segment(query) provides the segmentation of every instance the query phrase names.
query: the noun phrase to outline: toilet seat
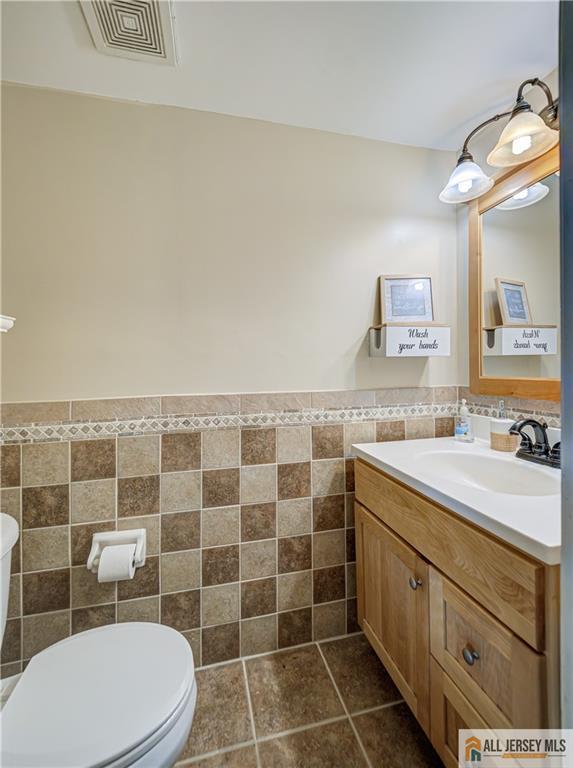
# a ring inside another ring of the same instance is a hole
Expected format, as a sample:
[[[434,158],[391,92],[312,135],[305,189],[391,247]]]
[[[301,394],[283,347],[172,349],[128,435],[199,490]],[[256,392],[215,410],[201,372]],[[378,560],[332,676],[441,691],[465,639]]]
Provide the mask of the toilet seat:
[[[184,637],[170,627],[149,623],[127,623],[106,626],[80,633],[50,647],[33,657],[3,709],[1,717],[2,743],[2,764],[11,768],[94,768],[127,766],[133,763],[168,733],[194,702],[196,691],[192,651]]]

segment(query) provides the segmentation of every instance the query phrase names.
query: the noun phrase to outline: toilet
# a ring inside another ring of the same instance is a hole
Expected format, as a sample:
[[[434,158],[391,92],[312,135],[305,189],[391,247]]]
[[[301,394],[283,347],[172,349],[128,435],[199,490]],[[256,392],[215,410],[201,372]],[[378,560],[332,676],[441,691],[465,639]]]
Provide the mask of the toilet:
[[[192,652],[186,639],[174,629],[154,623],[124,623],[105,626],[86,631],[60,641],[35,655],[15,684],[1,712],[0,728],[2,735],[0,764],[5,768],[158,768],[172,766],[180,754],[191,728],[197,693]],[[18,525],[12,518],[2,514],[0,520],[2,597],[2,636],[5,628],[11,550],[18,538]]]

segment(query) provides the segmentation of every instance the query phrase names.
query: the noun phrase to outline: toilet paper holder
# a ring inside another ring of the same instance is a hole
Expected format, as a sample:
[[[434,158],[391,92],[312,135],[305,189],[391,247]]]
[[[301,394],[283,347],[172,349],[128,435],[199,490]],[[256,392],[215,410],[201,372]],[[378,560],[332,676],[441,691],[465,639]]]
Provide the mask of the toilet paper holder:
[[[127,544],[135,544],[134,564],[136,568],[145,565],[146,553],[146,529],[133,529],[129,530],[104,532],[93,534],[92,545],[87,562],[87,569],[93,573],[97,573],[102,550],[108,546]]]

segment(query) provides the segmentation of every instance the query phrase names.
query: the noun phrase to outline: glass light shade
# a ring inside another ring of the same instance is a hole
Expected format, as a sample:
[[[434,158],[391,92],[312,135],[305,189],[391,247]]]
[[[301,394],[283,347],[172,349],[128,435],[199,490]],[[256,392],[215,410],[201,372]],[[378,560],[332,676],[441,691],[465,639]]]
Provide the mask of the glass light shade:
[[[514,210],[532,205],[543,199],[549,192],[549,187],[539,182],[538,182],[512,196],[512,197],[497,205],[495,209],[506,210]]]
[[[479,166],[471,160],[465,160],[456,166],[446,186],[439,195],[439,199],[445,203],[454,204],[468,201],[478,197],[488,191],[492,187],[494,183],[493,179],[487,176]]]
[[[559,132],[549,128],[540,116],[530,111],[522,111],[512,117],[502,132],[496,145],[489,154],[486,162],[493,167],[508,167],[526,162],[540,156],[557,144],[559,140]]]

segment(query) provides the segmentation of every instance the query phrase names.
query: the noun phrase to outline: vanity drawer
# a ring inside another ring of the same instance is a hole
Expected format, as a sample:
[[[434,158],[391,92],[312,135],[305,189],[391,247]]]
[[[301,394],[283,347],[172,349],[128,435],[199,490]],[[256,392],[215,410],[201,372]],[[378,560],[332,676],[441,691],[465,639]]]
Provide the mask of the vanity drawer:
[[[381,471],[358,459],[355,464],[356,499],[492,613],[498,617],[518,635],[537,650],[544,650],[544,597],[545,579],[544,566],[477,528],[446,509],[386,475]]]
[[[431,654],[489,725],[495,728],[538,728],[547,727],[545,700],[546,658],[537,653],[434,568],[430,568],[430,638]]]

